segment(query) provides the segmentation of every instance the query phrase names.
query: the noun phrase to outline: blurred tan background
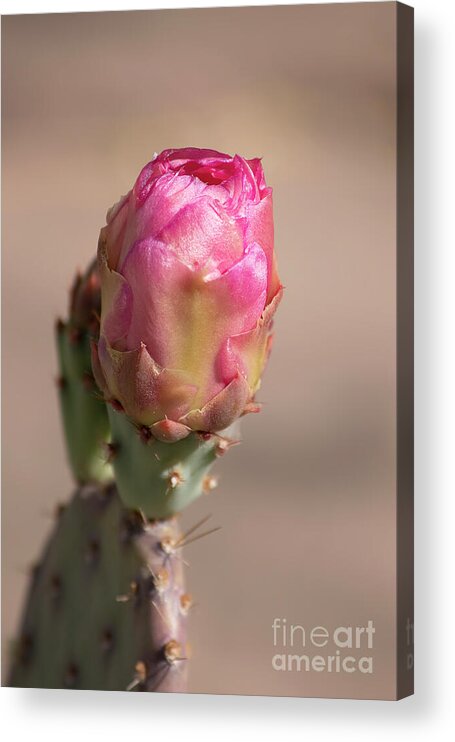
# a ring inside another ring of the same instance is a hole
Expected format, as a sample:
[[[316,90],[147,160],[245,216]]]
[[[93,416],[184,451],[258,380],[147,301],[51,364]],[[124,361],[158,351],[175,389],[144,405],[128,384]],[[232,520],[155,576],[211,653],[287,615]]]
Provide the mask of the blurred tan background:
[[[76,266],[84,267],[93,254],[107,208],[129,188],[142,165],[163,147],[198,146],[262,157],[267,179],[274,188],[277,254],[286,293],[276,321],[276,342],[260,396],[265,411],[244,421],[244,442],[219,463],[220,489],[192,506],[183,517],[188,525],[210,512],[222,531],[187,548],[188,586],[198,602],[191,621],[193,653],[189,690],[199,692],[376,697],[394,695],[395,455],[395,3],[3,17],[3,648],[14,634],[26,585],[26,568],[37,557],[51,526],[53,506],[71,493],[72,485],[65,461],[54,380],[56,369],[52,322],[66,310],[67,292]],[[375,674],[280,673],[272,670],[274,616],[310,627],[375,623]]]

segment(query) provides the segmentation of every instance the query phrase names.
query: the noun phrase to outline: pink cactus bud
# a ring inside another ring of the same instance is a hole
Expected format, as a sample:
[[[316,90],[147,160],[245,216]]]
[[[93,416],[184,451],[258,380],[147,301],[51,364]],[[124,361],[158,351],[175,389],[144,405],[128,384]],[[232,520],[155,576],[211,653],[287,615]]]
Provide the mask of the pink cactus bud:
[[[101,333],[94,360],[94,373],[107,398],[119,400],[128,416],[141,425],[152,426],[161,440],[176,440],[191,431],[220,431],[253,407],[253,402],[267,358],[272,320],[282,292],[274,254],[272,190],[266,186],[261,162],[204,149],[164,150],[143,168],[132,190],[107,213],[107,225],[101,230],[98,253],[102,292]]]

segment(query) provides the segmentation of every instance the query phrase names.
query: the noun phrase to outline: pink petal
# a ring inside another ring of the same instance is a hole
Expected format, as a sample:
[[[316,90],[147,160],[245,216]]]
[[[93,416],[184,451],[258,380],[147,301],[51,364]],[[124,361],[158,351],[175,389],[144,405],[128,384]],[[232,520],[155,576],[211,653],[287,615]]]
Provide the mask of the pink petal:
[[[242,413],[249,398],[249,388],[245,379],[239,375],[226,387],[214,397],[201,409],[192,411],[188,414],[180,419],[180,422],[185,424],[193,430],[202,431],[214,432],[223,430],[233,423]]]
[[[118,283],[118,290],[113,294],[108,304],[103,298],[103,312],[104,318],[102,324],[104,334],[112,346],[124,350],[122,342],[128,332],[131,323],[133,298],[130,287],[123,281]]]
[[[165,368],[160,373],[156,381],[156,396],[159,401],[160,408],[169,419],[177,420],[190,410],[197,391],[190,374],[182,370]]]
[[[276,265],[276,260],[274,252],[274,232],[272,195],[271,190],[264,198],[256,204],[249,204],[247,207],[247,223],[246,238],[247,242],[257,242],[263,249],[267,258],[268,274],[267,302],[277,293],[280,285]]]
[[[137,241],[130,250],[123,268],[123,273],[134,298],[131,323],[127,339],[127,347],[131,349],[137,348],[141,342],[145,343],[151,356],[163,367],[177,367],[187,320],[188,293],[193,281],[193,272],[179,260],[169,248],[161,242],[153,239]]]
[[[106,342],[104,338],[100,338],[98,347],[99,359],[108,388],[110,397],[120,402],[128,416],[138,423],[149,426],[166,417],[176,420],[189,411],[197,390],[184,372],[170,369],[161,369],[150,356],[144,344],[137,350],[123,352],[114,350]]]
[[[265,195],[267,191],[271,191],[271,189],[267,189],[264,172],[260,158],[254,158],[247,161],[252,171],[258,187],[261,197]]]
[[[219,321],[224,323],[230,334],[235,334],[252,329],[260,316],[265,305],[267,278],[267,262],[263,249],[257,244],[253,243],[249,245],[241,259],[222,275],[206,281],[207,290],[216,300],[218,307]]]
[[[98,351],[98,344],[93,340],[91,340],[91,362],[93,375],[96,383],[103,395],[107,398],[109,397],[109,392],[99,358]]]
[[[150,187],[147,199],[139,205],[132,200],[124,242],[119,262],[120,271],[132,244],[136,241],[147,238],[156,238],[162,229],[177,215],[180,210],[189,204],[193,204],[205,191],[206,185],[198,180],[189,176],[179,176],[173,173],[167,173],[154,182]]]
[[[179,259],[192,268],[201,269],[209,262],[209,270],[217,269],[222,273],[241,257],[243,250],[243,231],[240,223],[223,209],[221,205],[217,206],[209,197],[201,197],[196,201],[183,207],[169,223],[159,234],[159,239],[172,246]]]
[[[172,443],[183,439],[187,437],[191,431],[189,427],[181,423],[168,419],[164,419],[152,425],[150,429],[154,437],[160,441]]]
[[[282,297],[282,290],[281,288],[270,304],[268,304],[253,330],[229,337],[220,353],[219,362],[222,366],[226,375],[231,377],[240,372],[247,379],[252,396],[259,387],[262,374],[269,355],[272,324],[274,315]]]
[[[125,238],[129,208],[129,204],[131,193],[121,198],[119,202],[112,207],[107,214],[107,224],[101,231],[100,240],[103,240],[106,244],[109,265],[112,269],[116,268]]]
[[[125,349],[125,339],[130,325],[132,313],[132,297],[130,289],[123,276],[110,268],[108,262],[108,244],[100,238],[98,249],[98,267],[100,276],[102,300],[101,305],[101,334],[105,335],[110,345],[122,350]]]

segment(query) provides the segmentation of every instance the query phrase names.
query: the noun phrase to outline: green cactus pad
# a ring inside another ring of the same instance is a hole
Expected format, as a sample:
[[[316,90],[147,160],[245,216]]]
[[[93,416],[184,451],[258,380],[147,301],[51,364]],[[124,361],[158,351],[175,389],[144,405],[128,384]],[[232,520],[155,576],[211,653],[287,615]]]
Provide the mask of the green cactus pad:
[[[180,512],[196,498],[206,491],[209,471],[217,456],[233,443],[233,427],[219,435],[192,433],[182,440],[172,443],[157,441],[147,428],[137,428],[125,414],[109,407],[109,416],[112,434],[112,461],[119,493],[126,507],[142,510],[148,518],[166,518]]]
[[[10,685],[18,687],[65,688],[116,690],[180,691],[185,689],[186,664],[185,635],[189,597],[183,592],[180,538],[176,520],[145,522],[139,514],[124,509],[113,485],[106,487],[79,488],[68,506],[60,512],[56,526],[40,562],[33,572],[20,633],[15,645]]]
[[[91,482],[106,482],[113,478],[112,468],[107,461],[105,446],[110,437],[109,424],[106,407],[96,387],[92,374],[90,358],[90,334],[59,322],[56,334],[60,371],[58,384],[68,457],[76,481],[80,483]]]

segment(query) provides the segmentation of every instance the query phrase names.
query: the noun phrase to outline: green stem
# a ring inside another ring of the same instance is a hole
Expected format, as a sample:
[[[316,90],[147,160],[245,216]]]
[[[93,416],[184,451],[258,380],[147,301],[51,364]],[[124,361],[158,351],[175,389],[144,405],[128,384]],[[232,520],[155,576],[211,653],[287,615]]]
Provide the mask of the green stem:
[[[223,444],[230,445],[233,440],[216,435],[192,433],[182,440],[173,443],[161,442],[152,437],[147,428],[138,428],[124,414],[109,407],[108,411],[112,434],[112,461],[119,493],[126,506],[142,511],[149,518],[168,518],[180,512],[195,499],[207,490],[210,469],[223,448]]]

